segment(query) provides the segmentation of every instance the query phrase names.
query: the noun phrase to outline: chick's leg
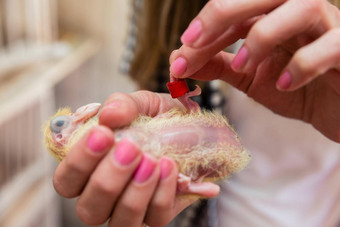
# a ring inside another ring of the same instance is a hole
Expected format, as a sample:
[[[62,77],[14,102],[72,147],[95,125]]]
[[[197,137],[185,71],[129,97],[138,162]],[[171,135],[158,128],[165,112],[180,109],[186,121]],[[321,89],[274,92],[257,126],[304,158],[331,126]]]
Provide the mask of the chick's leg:
[[[193,91],[188,92],[184,95],[180,97],[177,98],[186,108],[189,112],[199,112],[201,109],[199,105],[199,104],[194,101],[190,99],[190,97],[197,96],[201,94],[201,88],[197,85],[196,84],[196,89]]]
[[[213,183],[209,182],[192,182],[190,177],[187,176],[179,173],[177,181],[177,186],[178,194],[182,195],[185,194],[193,194],[198,195],[202,197],[206,197],[208,198],[216,196],[219,192],[221,188],[217,185]]]

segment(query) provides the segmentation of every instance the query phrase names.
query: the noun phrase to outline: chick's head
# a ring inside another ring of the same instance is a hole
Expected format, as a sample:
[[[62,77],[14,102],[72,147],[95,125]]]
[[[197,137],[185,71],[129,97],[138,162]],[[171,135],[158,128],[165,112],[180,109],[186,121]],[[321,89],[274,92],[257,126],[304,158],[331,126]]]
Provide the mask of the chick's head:
[[[92,119],[98,112],[100,108],[100,104],[96,103],[92,103],[78,108],[73,114],[70,108],[63,108],[59,109],[55,115],[51,117],[44,127],[44,134],[45,144],[48,150],[55,159],[60,162],[64,158],[71,147],[90,127],[92,127],[98,123],[97,119]]]

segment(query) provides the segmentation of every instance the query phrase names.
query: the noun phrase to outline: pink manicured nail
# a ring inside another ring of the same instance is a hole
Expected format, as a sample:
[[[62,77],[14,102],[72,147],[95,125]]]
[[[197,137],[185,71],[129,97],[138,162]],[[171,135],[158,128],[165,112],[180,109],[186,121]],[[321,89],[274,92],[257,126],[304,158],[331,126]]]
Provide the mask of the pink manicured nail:
[[[281,75],[277,82],[277,88],[280,90],[284,90],[288,89],[291,85],[292,81],[292,77],[290,73],[287,71]]]
[[[144,153],[143,158],[135,173],[134,178],[135,182],[140,183],[142,183],[146,181],[152,174],[156,166],[156,162],[146,155]]]
[[[187,63],[185,59],[182,57],[177,58],[172,64],[171,63],[170,70],[173,75],[179,76],[182,75],[185,71],[187,67]]]
[[[167,178],[170,174],[172,170],[173,166],[173,164],[170,159],[169,159],[165,157],[163,157],[160,162],[160,178],[163,180]]]
[[[239,71],[245,64],[248,59],[248,50],[244,47],[242,47],[237,54],[233,60],[231,64],[231,68],[235,71]]]
[[[197,19],[189,25],[189,26],[186,30],[181,37],[181,42],[186,45],[192,44],[193,43],[198,39],[201,34],[202,30],[202,25],[201,21]]]
[[[133,143],[126,139],[123,139],[118,145],[114,154],[114,157],[117,162],[122,165],[127,165],[129,164],[137,157],[139,152]]]
[[[95,129],[90,136],[88,140],[87,145],[90,150],[94,152],[101,152],[108,148],[108,147],[110,144],[110,142],[105,133],[104,133],[99,129]]]

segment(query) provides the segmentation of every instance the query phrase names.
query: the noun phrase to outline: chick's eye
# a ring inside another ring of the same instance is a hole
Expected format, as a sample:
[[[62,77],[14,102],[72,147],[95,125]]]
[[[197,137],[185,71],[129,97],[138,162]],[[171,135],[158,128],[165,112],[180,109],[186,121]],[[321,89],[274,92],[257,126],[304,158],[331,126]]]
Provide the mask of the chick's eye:
[[[69,125],[69,118],[66,116],[58,116],[52,120],[50,125],[51,131],[55,133],[59,133],[65,128]]]

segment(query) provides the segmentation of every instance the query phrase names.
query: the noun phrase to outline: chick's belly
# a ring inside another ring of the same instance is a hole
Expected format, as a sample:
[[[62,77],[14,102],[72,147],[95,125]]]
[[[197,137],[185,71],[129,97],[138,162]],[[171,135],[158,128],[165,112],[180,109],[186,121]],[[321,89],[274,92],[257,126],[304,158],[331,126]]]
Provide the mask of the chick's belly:
[[[156,134],[154,138],[158,140],[160,144],[167,146],[173,146],[187,148],[200,144],[202,140],[203,132],[197,129],[189,128],[171,128],[173,129],[169,129],[162,131],[157,135]]]
[[[200,146],[204,147],[207,144],[211,144],[226,143],[236,147],[240,146],[239,142],[236,136],[233,131],[226,127],[221,127],[219,128],[207,126],[208,127],[182,126],[170,128],[168,129],[164,129],[158,133],[159,134],[154,136],[157,137],[159,141],[162,145],[179,147],[188,148],[196,146]]]

